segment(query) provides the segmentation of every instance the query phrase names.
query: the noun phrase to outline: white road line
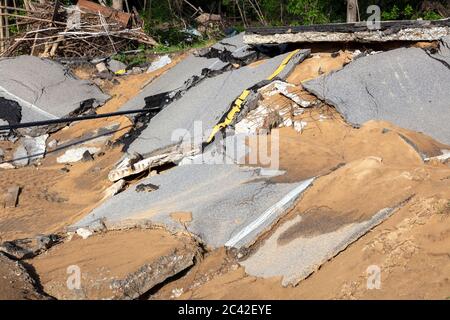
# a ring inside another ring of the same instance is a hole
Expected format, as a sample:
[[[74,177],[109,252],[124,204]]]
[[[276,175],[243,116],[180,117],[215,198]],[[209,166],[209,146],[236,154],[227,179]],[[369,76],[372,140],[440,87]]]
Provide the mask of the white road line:
[[[275,216],[281,211],[287,210],[286,205],[292,201],[293,201],[313,182],[314,178],[312,178],[302,182],[301,184],[291,191],[275,204],[264,212],[264,213],[255,220],[246,226],[238,233],[233,237],[226,242],[225,245],[227,247],[233,247],[258,228],[271,218]]]

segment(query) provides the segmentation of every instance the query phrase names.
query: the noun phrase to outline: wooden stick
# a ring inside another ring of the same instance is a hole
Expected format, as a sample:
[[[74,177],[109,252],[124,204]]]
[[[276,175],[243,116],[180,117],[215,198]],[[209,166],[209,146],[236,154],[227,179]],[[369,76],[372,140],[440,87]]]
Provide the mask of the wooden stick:
[[[36,45],[37,38],[39,30],[39,27],[37,31],[35,34],[35,35],[32,47],[30,54],[31,56],[35,54],[34,53]]]
[[[5,19],[4,17],[5,27],[5,38],[8,39],[9,39],[9,24],[8,13],[8,9],[4,9],[4,10],[6,14]],[[6,5],[6,1],[8,0],[4,0]]]
[[[3,13],[4,8],[0,8],[0,52],[2,52],[5,50],[4,39],[4,33],[3,20],[4,22]],[[4,5],[3,4],[3,0],[0,0],[0,4]]]
[[[14,14],[17,14],[17,9],[16,0],[13,0]],[[17,32],[20,32],[20,28],[18,23],[18,19],[16,17],[15,23],[16,21]]]
[[[13,17],[38,21],[45,22],[53,23],[62,25],[66,25],[66,23],[64,22],[54,21],[52,22],[51,20],[47,19],[40,18],[28,16],[24,16],[12,14],[3,14],[2,12],[1,16],[5,16],[5,15]]]

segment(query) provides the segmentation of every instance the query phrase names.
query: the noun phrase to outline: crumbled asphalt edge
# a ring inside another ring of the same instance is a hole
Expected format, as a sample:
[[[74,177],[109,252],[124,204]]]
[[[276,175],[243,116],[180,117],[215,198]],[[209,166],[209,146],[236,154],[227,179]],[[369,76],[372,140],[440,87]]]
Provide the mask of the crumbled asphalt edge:
[[[18,260],[34,258],[36,256],[41,254],[49,249],[53,246],[63,241],[63,236],[55,234],[48,235],[38,235],[32,238],[18,239],[10,241],[6,241],[0,244],[0,251],[11,257]]]
[[[199,51],[198,56],[211,59],[213,58],[217,58],[224,62],[228,62],[232,64],[236,64],[242,67],[247,65],[261,58],[260,52],[256,51],[245,58],[237,58],[233,57],[233,52],[226,49],[220,50],[214,47],[210,47]]]
[[[181,250],[177,249],[170,253],[170,254],[159,257],[157,261],[153,263],[143,265],[135,272],[128,275],[123,279],[119,280],[113,280],[111,286],[113,290],[117,290],[121,294],[115,299],[139,299],[150,295],[154,288],[160,285],[158,288],[162,287],[162,285],[170,282],[170,279],[176,279],[185,275],[196,263],[203,254],[199,249],[194,247],[197,250],[191,250],[187,246]]]
[[[16,265],[32,286],[34,288],[35,292],[38,296],[37,298],[41,300],[55,300],[57,299],[45,292],[41,283],[40,279],[33,266],[23,260],[19,260],[12,256],[4,252],[0,251],[0,258],[8,259],[12,262],[16,264]]]
[[[22,135],[40,136],[40,135],[53,133],[59,130],[68,125],[68,123],[60,123],[58,124],[53,124],[49,125],[39,126],[28,128],[20,128],[16,130]],[[94,105],[94,99],[91,98],[81,102],[79,107],[65,117],[71,117],[80,116],[86,114],[94,114],[96,113]]]

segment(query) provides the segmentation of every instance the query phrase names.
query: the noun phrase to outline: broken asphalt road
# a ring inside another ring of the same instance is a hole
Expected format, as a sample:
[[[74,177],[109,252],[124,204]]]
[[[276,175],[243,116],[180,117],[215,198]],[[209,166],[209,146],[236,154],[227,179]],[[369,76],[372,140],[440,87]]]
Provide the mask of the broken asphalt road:
[[[194,137],[194,129],[201,131],[204,141],[212,129],[227,112],[235,99],[245,90],[268,78],[277,71],[277,78],[285,79],[296,65],[310,55],[310,50],[300,50],[293,55],[288,53],[263,61],[253,66],[249,65],[238,69],[224,72],[214,77],[206,79],[190,89],[179,99],[172,102],[154,117],[150,121],[147,127],[140,134],[127,148],[127,153],[136,153],[146,156],[155,151],[178,144],[181,140]],[[283,63],[290,55],[292,56],[285,65]],[[180,134],[174,138],[173,133]]]
[[[450,115],[448,111],[450,106],[450,92],[447,87],[450,82],[450,67],[437,59],[432,58],[426,51],[418,48],[401,48],[360,58],[349,64],[341,70],[303,83],[304,88],[335,107],[350,123],[360,125],[369,120],[382,120],[389,121],[404,128],[425,133],[445,144],[450,144]]]
[[[259,234],[264,231],[292,206],[295,201],[310,184],[312,179],[297,183],[273,183],[269,181],[272,176],[265,176],[261,174],[261,170],[256,168],[244,168],[234,165],[195,164],[179,166],[159,175],[142,180],[141,183],[158,186],[158,190],[150,192],[137,192],[135,185],[108,200],[70,228],[90,227],[95,229],[99,222],[103,223],[109,228],[140,224],[161,225],[172,230],[182,231],[186,230],[198,236],[209,246],[214,248],[226,245],[239,248],[244,247],[254,242]],[[182,223],[173,215],[181,212],[191,214],[192,218]]]
[[[27,122],[62,118],[63,117],[78,112],[82,112],[91,107],[95,107],[104,103],[110,97],[105,94],[96,86],[88,81],[79,80],[74,77],[60,64],[50,60],[42,59],[32,56],[18,56],[20,57],[10,58],[0,60],[0,93],[2,108],[5,101],[16,101],[21,107],[21,122]],[[9,108],[15,104],[9,102],[8,104]],[[12,117],[15,117],[16,111]]]

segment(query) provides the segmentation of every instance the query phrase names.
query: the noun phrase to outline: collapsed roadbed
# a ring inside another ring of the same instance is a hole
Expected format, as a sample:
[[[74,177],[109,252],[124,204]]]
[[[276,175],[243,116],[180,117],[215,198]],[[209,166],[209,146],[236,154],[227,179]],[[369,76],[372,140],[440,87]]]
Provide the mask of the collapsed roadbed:
[[[448,215],[449,140],[447,100],[442,85],[447,82],[448,40],[444,37],[436,49],[405,48],[380,52],[341,51],[330,53],[313,53],[308,49],[298,49],[269,56],[244,43],[245,36],[241,34],[172,63],[154,77],[147,74],[118,77],[120,89],[129,82],[133,93],[124,98],[124,91],[117,91],[109,101],[98,99],[99,112],[148,108],[152,111],[144,116],[132,116],[76,122],[57,132],[46,131],[45,138],[25,136],[18,140],[25,150],[25,159],[43,151],[35,168],[24,163],[22,168],[1,168],[1,186],[7,186],[8,208],[0,212],[0,227],[6,238],[0,249],[11,259],[27,265],[39,275],[39,281],[30,283],[42,297],[42,290],[56,299],[108,299],[175,298],[198,294],[209,296],[208,286],[223,281],[227,289],[251,279],[268,293],[281,287],[294,296],[321,274],[320,267],[332,265],[342,251],[354,256],[360,239],[375,234],[385,243],[386,224],[410,207],[431,204],[422,222],[435,228],[438,214]],[[67,266],[77,266],[81,272],[81,282],[67,287]],[[4,117],[9,124],[22,100],[11,100],[4,105],[10,112]],[[441,82],[422,93],[422,77],[418,73]],[[420,254],[424,251],[411,244],[406,250]],[[9,156],[12,141],[2,141]],[[359,271],[347,276],[344,281],[361,276]],[[31,205],[41,216],[29,215]],[[448,270],[442,270],[436,277],[445,278]],[[237,281],[226,281],[240,271]],[[392,241],[403,250],[405,241],[399,242]],[[408,262],[411,255],[397,255]],[[78,111],[80,101],[70,105]],[[39,184],[29,184],[32,179],[39,179]],[[52,93],[44,86],[43,94]],[[63,117],[75,111],[64,111]]]

